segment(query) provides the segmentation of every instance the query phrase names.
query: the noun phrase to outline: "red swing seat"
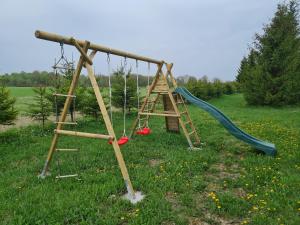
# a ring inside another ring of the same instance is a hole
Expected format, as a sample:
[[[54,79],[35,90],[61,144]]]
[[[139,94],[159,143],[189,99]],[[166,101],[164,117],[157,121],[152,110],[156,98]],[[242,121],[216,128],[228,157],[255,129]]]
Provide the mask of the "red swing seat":
[[[144,129],[139,129],[137,132],[136,130],[136,134],[141,135],[149,135],[151,133],[151,129],[147,127],[142,128]]]
[[[118,145],[122,145],[126,144],[129,140],[129,138],[125,136],[123,136],[119,139],[118,140]],[[112,140],[111,140],[107,143],[112,144]]]

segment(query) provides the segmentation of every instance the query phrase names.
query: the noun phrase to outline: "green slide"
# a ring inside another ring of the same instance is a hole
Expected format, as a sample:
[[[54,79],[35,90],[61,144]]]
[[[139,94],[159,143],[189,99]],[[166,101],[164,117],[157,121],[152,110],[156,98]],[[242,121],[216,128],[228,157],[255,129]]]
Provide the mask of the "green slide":
[[[212,116],[220,122],[232,135],[241,140],[249,144],[255,148],[263,152],[268,155],[275,156],[276,154],[276,149],[274,144],[263,141],[256,138],[246,133],[239,128],[226,116],[219,110],[217,108],[210,104],[196,97],[189,92],[186,88],[182,87],[178,87],[174,92],[179,94],[181,95],[187,100],[193,104],[206,111]]]

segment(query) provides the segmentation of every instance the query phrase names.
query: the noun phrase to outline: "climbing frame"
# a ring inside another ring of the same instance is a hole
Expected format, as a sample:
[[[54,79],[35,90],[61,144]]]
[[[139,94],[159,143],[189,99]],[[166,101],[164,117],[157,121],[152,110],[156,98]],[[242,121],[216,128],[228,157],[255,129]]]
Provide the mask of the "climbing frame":
[[[128,192],[127,197],[133,204],[144,197],[139,193],[134,191],[128,172],[127,168],[118,144],[114,130],[107,111],[92,67],[93,63],[93,59],[97,52],[103,52],[108,54],[112,54],[124,57],[156,64],[161,65],[161,61],[137,55],[91,43],[88,41],[77,40],[72,37],[67,37],[42,31],[36,31],[35,36],[40,39],[71,45],[76,47],[80,54],[80,57],[73,75],[71,84],[67,95],[65,95],[66,98],[62,112],[57,123],[57,127],[54,131],[54,135],[50,146],[45,164],[40,176],[42,178],[46,177],[52,159],[55,152],[62,150],[57,148],[57,144],[60,136],[63,135],[89,138],[102,139],[112,141],[112,145]],[[78,82],[83,67],[85,67],[88,73],[88,76],[90,80],[106,127],[107,134],[99,134],[64,130],[63,127],[67,122],[66,121],[67,112],[71,104]],[[89,50],[92,50],[89,55]]]
[[[139,110],[138,116],[134,122],[132,126],[130,137],[133,136],[139,120],[143,120],[145,121],[149,120],[150,116],[161,116],[166,118],[166,127],[168,131],[172,131],[179,132],[179,126],[181,127],[191,149],[195,149],[195,146],[200,144],[200,139],[190,117],[188,110],[182,97],[178,94],[174,95],[173,91],[177,86],[176,81],[172,73],[173,64],[168,64],[164,62],[159,64],[153,81],[151,85],[148,90],[147,94],[141,107]],[[161,97],[163,98],[164,110],[160,111],[156,109],[156,105]],[[147,110],[146,106],[149,102],[151,105],[150,109]],[[164,65],[168,69],[164,74],[163,70]]]

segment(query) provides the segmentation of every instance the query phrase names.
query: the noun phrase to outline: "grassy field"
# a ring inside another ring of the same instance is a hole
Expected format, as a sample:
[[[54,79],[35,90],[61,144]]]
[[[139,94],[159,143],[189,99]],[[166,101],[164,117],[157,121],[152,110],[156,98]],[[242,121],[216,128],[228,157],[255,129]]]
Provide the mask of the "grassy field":
[[[16,98],[16,102],[15,106],[18,111],[19,111],[19,115],[21,115],[23,116],[28,114],[29,108],[30,107],[29,104],[31,104],[33,100],[34,92],[32,87],[8,87],[9,90],[12,96]],[[102,88],[101,91],[102,94],[107,95],[108,95],[108,89],[106,88]],[[142,89],[143,94],[145,94],[145,88]]]
[[[279,154],[275,157],[267,157],[232,137],[208,114],[192,106],[189,106],[192,118],[204,144],[203,149],[198,151],[189,151],[183,134],[165,133],[165,124],[162,118],[152,118],[150,122],[153,132],[150,136],[136,137],[126,145],[122,149],[134,187],[146,194],[146,199],[134,206],[120,198],[126,191],[111,146],[104,141],[85,139],[73,139],[69,137],[61,137],[59,147],[65,148],[80,147],[79,153],[56,154],[51,169],[52,176],[44,180],[36,179],[43,165],[51,139],[53,126],[48,129],[43,135],[38,127],[29,127],[0,134],[0,180],[0,216],[2,224],[156,224],[170,225],[175,224],[280,224],[292,225],[300,224],[300,107],[291,107],[280,109],[264,107],[247,107],[241,95],[231,95],[210,102],[218,107],[243,129],[253,135],[276,144]],[[83,121],[78,125],[78,130],[100,133],[104,128],[103,122]],[[59,157],[62,175],[75,171],[80,173],[80,179],[70,179],[58,180],[54,178],[59,172],[56,162]],[[115,115],[114,124],[117,133],[122,134],[122,122],[121,115]],[[134,114],[128,117],[128,128],[134,118]]]
[[[19,112],[22,115],[26,115],[27,112],[29,107],[28,104],[32,103],[34,93],[32,88],[30,87],[8,87],[9,90],[12,96],[16,98],[16,108]]]

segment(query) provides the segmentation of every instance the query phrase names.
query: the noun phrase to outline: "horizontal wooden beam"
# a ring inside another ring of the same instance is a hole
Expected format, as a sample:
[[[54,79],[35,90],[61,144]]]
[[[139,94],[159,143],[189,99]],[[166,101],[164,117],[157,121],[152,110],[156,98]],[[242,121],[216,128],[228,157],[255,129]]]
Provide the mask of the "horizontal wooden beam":
[[[62,175],[56,176],[56,179],[68,178],[73,177],[78,177],[78,174],[73,174],[69,175]]]
[[[111,48],[96,44],[90,43],[89,49],[102,52],[120,56],[124,57],[138,60],[147,62],[151,63],[160,64],[166,63],[162,60],[158,60],[138,55],[123,51]],[[62,43],[69,45],[73,45],[74,47],[74,44],[71,37],[62,36],[57,34],[47,32],[38,30],[35,33],[36,38],[55,42]],[[76,39],[77,43],[82,47],[84,46],[85,41]]]
[[[176,114],[161,113],[154,113],[140,112],[139,115],[144,115],[153,116],[157,116],[172,117],[181,117]]]
[[[58,134],[73,136],[84,137],[91,138],[104,139],[109,140],[113,140],[114,138],[112,136],[100,134],[89,133],[73,131],[63,130],[59,130],[55,129],[54,132]]]

